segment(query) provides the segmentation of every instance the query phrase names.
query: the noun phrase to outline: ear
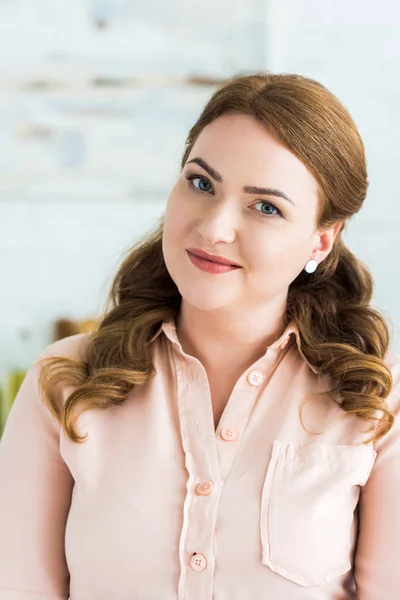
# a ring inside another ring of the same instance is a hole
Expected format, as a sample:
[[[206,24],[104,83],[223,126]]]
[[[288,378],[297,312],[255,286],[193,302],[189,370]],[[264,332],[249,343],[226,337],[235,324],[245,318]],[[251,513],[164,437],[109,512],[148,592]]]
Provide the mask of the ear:
[[[313,251],[311,258],[317,261],[318,264],[322,262],[330,252],[333,246],[336,237],[343,225],[343,221],[340,221],[328,228],[319,230],[315,235],[316,237],[316,244]]]

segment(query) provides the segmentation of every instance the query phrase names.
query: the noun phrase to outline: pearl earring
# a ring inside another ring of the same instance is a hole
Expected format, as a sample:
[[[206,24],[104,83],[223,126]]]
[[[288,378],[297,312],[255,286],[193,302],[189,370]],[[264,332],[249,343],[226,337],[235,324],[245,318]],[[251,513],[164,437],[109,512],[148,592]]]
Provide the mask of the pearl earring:
[[[305,267],[305,271],[308,273],[313,273],[316,269],[318,265],[317,261],[313,259],[312,259],[308,261]]]

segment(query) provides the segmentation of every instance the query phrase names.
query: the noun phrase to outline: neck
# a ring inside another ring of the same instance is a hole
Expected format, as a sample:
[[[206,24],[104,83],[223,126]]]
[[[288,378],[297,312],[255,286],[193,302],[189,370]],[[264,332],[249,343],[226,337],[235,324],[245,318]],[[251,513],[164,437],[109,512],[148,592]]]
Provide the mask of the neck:
[[[177,335],[185,353],[195,357],[200,361],[208,372],[227,370],[244,370],[264,355],[268,347],[282,335],[286,305],[279,304],[266,310],[264,305],[262,310],[247,310],[242,315],[227,309],[209,310],[201,310],[186,303],[182,300],[181,308],[176,320]]]

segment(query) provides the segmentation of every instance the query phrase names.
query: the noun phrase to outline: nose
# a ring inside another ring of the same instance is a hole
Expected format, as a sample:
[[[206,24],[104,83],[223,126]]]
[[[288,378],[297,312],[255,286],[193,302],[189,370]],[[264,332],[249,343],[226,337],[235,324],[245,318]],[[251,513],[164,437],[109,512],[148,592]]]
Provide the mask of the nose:
[[[199,222],[197,226],[197,231],[202,238],[209,244],[214,244],[218,242],[232,243],[236,236],[237,223],[235,219],[234,210],[231,205],[230,208],[227,203],[224,206],[222,202],[221,204],[213,206],[206,215]]]

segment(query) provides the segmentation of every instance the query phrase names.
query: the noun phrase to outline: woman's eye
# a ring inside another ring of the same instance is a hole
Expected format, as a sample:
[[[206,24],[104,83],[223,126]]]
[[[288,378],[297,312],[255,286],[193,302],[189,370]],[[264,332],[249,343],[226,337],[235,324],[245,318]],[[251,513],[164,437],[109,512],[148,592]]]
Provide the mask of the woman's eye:
[[[268,202],[266,202],[262,201],[264,202],[259,202],[254,205],[255,206],[260,206],[258,205],[269,207],[267,208],[271,208],[276,211],[275,213],[265,212],[263,211],[265,210],[258,211],[265,215],[270,216],[278,215],[282,216],[282,212],[276,207],[272,204]]]
[[[208,189],[202,189],[202,186],[198,187],[193,183],[195,180],[199,180],[200,182],[204,182],[208,185],[210,185],[212,190],[212,187],[209,181],[206,179],[200,176],[194,175],[190,176],[187,176],[186,179],[189,180],[189,185],[195,189],[196,190],[202,192],[210,192],[210,190]]]

